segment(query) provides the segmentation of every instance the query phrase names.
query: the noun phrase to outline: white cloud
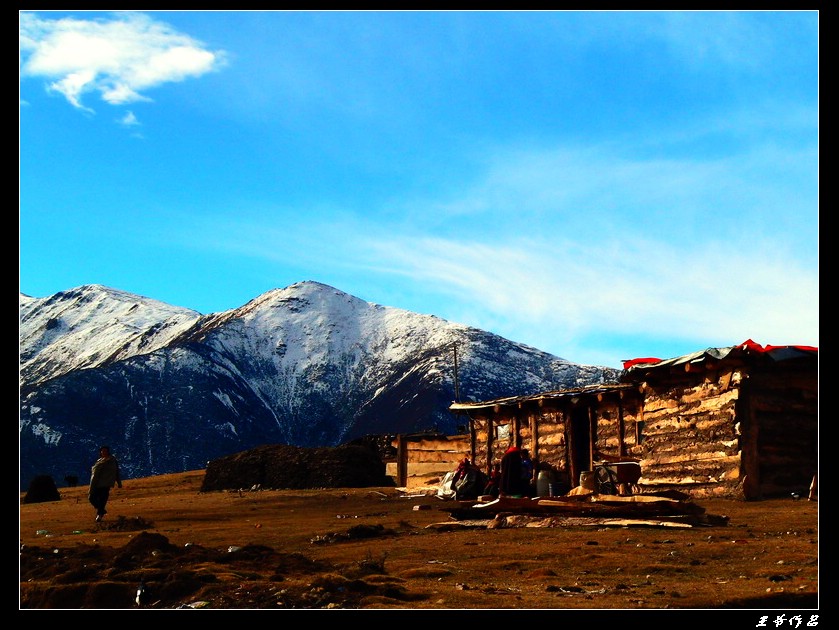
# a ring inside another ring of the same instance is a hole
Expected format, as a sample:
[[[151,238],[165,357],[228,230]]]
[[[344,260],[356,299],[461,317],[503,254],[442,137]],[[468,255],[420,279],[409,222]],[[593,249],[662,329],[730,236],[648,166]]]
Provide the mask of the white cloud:
[[[79,71],[67,74],[63,79],[49,84],[49,89],[59,92],[64,95],[71,104],[79,108],[85,109],[80,102],[80,97],[86,86],[90,85],[93,81],[95,77],[95,73],[90,71]]]
[[[494,330],[528,331],[532,339],[551,339],[549,347],[564,348],[582,336],[613,335],[740,341],[750,337],[773,343],[802,343],[818,345],[818,277],[776,248],[743,254],[734,243],[698,243],[691,248],[656,241],[638,234],[626,233],[624,242],[606,242],[583,245],[563,239],[514,240],[490,246],[482,243],[408,237],[386,241],[357,241],[359,251],[366,251],[380,272],[403,275],[415,286],[425,286],[446,296],[442,303],[455,304],[473,326],[492,321]]]
[[[107,20],[85,20],[73,18],[46,20],[29,13],[21,13],[19,23],[21,77],[37,77],[47,79],[49,88],[61,94],[75,107],[83,109],[82,96],[87,93],[98,92],[102,100],[112,105],[151,100],[141,92],[171,82],[178,82],[213,71],[224,63],[224,51],[210,51],[200,42],[144,15],[134,13],[118,14]]]
[[[140,125],[140,123],[136,116],[132,111],[128,111],[118,122],[123,125],[131,127]]]

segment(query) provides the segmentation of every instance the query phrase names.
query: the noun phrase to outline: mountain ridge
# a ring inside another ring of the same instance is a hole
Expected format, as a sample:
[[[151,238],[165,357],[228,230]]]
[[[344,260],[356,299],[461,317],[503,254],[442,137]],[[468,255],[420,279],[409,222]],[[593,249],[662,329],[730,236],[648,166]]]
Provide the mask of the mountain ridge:
[[[609,367],[577,365],[554,355],[463,324],[366,301],[317,281],[304,281],[265,292],[239,307],[207,315],[100,285],[85,285],[41,299],[20,294],[20,446],[22,486],[37,474],[85,476],[99,443],[109,441],[129,477],[203,468],[208,460],[269,442],[301,446],[333,446],[371,434],[416,432],[426,430],[456,433],[458,420],[447,410],[454,397],[453,351],[457,346],[459,391],[477,400],[616,380],[619,371]]]

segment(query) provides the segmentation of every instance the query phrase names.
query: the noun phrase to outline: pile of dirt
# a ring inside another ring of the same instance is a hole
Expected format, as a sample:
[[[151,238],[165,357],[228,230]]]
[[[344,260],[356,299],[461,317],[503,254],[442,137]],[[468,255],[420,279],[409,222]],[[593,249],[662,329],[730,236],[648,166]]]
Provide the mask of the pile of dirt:
[[[21,582],[21,609],[56,609],[199,608],[358,608],[371,599],[385,598],[391,601],[410,601],[428,596],[408,592],[395,578],[386,579],[383,560],[368,559],[348,565],[338,565],[314,560],[300,553],[284,553],[264,545],[231,546],[226,549],[210,549],[199,545],[175,546],[162,534],[142,532],[122,548],[83,544],[61,549],[22,545],[20,552]],[[136,601],[137,590],[142,583],[145,602]]]
[[[60,494],[52,477],[48,475],[39,475],[34,478],[31,483],[26,494],[21,501],[24,503],[35,503],[57,501],[61,499]]]
[[[380,456],[375,450],[360,445],[344,445],[336,447],[307,448],[285,445],[266,445],[213,460],[208,464],[201,488],[201,492],[222,490],[271,489],[356,488],[393,486],[393,481],[386,473],[386,467]]]

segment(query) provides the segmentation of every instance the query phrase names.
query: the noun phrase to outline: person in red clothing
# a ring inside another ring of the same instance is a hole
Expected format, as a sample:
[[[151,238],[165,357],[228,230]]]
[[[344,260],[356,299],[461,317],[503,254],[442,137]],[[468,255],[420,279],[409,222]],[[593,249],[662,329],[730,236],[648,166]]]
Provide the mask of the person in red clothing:
[[[489,495],[496,498],[499,496],[500,479],[501,475],[500,468],[500,463],[494,463],[486,484],[483,491],[483,495]]]
[[[528,489],[524,482],[522,464],[521,449],[515,446],[511,446],[505,453],[501,460],[500,467],[501,472],[499,490],[499,496],[516,497],[526,497]]]
[[[451,487],[454,491],[456,483],[465,477],[467,472],[471,466],[471,461],[467,458],[462,459],[455,470],[455,472],[451,482]]]
[[[486,475],[470,462],[469,458],[464,458],[459,464],[453,476],[450,487],[455,493],[455,500],[472,500],[478,497],[486,482]]]

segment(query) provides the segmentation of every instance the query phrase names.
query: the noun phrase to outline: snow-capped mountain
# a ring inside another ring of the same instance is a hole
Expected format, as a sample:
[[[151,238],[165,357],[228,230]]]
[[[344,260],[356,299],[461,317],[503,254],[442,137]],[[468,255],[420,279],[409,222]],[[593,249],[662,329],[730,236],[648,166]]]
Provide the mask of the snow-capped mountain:
[[[159,349],[192,325],[201,317],[199,313],[128,293],[96,285],[92,285],[62,292],[45,299],[37,299],[21,294],[19,311],[20,371],[20,385],[34,385],[62,375],[72,370],[96,367],[104,363]]]
[[[282,289],[274,289],[233,310],[207,315],[98,285],[83,286],[42,299],[20,295],[20,459],[22,488],[37,474],[86,477],[100,444],[108,442],[119,458],[125,478],[201,469],[211,459],[264,444],[279,443],[300,446],[335,446],[366,435],[437,430],[450,434],[457,433],[459,420],[447,410],[454,397],[456,347],[460,398],[478,400],[617,380],[618,369],[577,364],[481,330],[405,310],[373,304],[317,282],[301,282]]]

